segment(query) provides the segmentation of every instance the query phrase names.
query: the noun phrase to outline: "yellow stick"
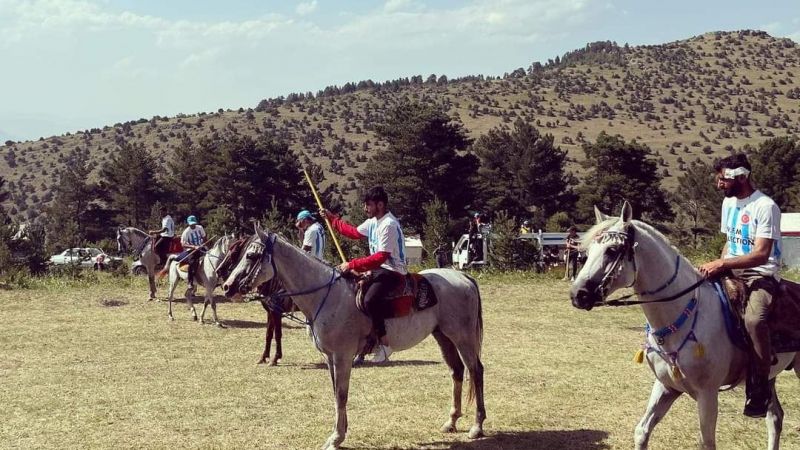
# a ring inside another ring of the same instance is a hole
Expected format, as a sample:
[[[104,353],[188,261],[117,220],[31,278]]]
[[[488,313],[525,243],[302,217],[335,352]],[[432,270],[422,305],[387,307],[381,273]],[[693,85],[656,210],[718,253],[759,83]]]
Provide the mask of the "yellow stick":
[[[327,217],[324,217],[324,219],[340,257],[341,257],[343,263],[348,261],[347,260],[341,248],[335,233]],[[320,209],[324,209],[320,198],[317,193],[313,183],[311,180],[309,175],[305,169],[303,170],[306,180],[309,185],[313,195],[319,208]]]

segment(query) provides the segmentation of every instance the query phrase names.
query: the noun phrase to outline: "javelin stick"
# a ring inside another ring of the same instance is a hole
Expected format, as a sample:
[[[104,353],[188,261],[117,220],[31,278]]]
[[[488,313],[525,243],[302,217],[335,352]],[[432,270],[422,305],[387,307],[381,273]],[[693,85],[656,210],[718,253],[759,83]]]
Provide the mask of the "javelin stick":
[[[333,228],[330,223],[329,219],[325,215],[324,219],[328,229],[331,235],[339,255],[344,263],[348,262],[341,248]],[[319,209],[324,209],[320,198],[317,193],[313,183],[311,180],[309,175],[305,169],[303,171],[307,182],[310,188],[315,199]]]

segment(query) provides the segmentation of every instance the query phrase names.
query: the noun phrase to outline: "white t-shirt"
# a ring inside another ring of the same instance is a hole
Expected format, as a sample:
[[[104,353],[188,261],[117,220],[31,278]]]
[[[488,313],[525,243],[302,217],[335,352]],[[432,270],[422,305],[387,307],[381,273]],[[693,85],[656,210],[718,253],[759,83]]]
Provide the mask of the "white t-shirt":
[[[324,260],[325,233],[323,228],[319,222],[315,222],[307,227],[304,233],[302,246],[305,248],[307,246],[311,248],[309,253],[316,258],[320,260]]]
[[[166,231],[161,233],[160,236],[167,237],[173,237],[175,234],[175,227],[173,219],[170,215],[166,215],[162,220],[161,224],[162,228],[166,228]]]
[[[184,230],[181,236],[181,243],[184,245],[188,244],[196,246],[202,245],[204,243],[206,238],[206,234],[202,226],[198,224],[193,230],[190,225]]]
[[[780,225],[781,213],[779,208],[773,200],[758,190],[746,199],[739,199],[735,197],[728,197],[723,200],[721,212],[721,232],[726,234],[728,250],[724,258],[729,258],[749,254],[755,246],[755,238],[767,238],[773,240],[772,250],[767,263],[750,269],[766,275],[776,275],[780,268],[781,254],[781,240]]]
[[[390,256],[381,267],[390,270],[403,274],[407,273],[406,253],[403,233],[399,223],[393,214],[387,212],[380,220],[373,218],[368,219],[357,227],[359,233],[368,238],[370,254],[374,254],[378,252],[389,252]]]

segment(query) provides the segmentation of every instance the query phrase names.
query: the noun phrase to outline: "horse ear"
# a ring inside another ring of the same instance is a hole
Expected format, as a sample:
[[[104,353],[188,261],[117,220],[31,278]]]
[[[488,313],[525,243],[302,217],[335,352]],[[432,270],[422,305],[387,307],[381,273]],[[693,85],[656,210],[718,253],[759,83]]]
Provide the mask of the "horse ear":
[[[258,235],[261,241],[265,243],[267,242],[268,238],[267,234],[265,233],[260,224],[260,223],[256,222],[254,226],[256,235]]]
[[[620,219],[622,223],[626,223],[630,221],[632,218],[632,207],[628,201],[624,201],[620,217]]]
[[[594,209],[594,210],[596,222],[598,224],[608,219],[608,216],[600,211],[598,207],[595,204]]]

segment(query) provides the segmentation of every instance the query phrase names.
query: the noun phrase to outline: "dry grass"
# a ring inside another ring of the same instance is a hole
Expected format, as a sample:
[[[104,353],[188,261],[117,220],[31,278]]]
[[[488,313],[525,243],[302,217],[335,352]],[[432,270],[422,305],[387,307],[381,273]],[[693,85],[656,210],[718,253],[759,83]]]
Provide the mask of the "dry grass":
[[[0,292],[4,321],[0,337],[4,355],[0,360],[0,401],[5,415],[0,425],[0,447],[19,448],[317,448],[331,430],[332,398],[327,373],[301,327],[290,326],[284,335],[284,363],[275,369],[255,365],[262,346],[264,314],[259,304],[222,303],[218,309],[229,329],[194,324],[181,304],[173,324],[166,321],[166,303],[146,301],[144,280],[122,281],[103,278],[96,286],[45,286],[33,290]],[[449,409],[450,378],[432,338],[413,349],[396,355],[387,367],[365,367],[354,370],[349,406],[350,432],[345,444],[348,448],[439,449],[584,449],[631,448],[633,427],[645,407],[652,379],[647,369],[630,361],[642,337],[640,312],[635,308],[584,312],[570,307],[566,283],[518,276],[489,276],[481,280],[485,314],[484,363],[486,367],[487,439],[469,442],[464,432],[449,436],[437,432]],[[763,449],[766,437],[763,422],[741,417],[742,392],[722,394],[718,437],[720,449]],[[693,447],[697,430],[693,401],[682,397],[654,434],[652,449],[680,449]],[[796,378],[785,374],[778,381],[786,412],[783,448],[800,448],[800,399]],[[470,407],[459,425],[465,431],[475,414]]]

